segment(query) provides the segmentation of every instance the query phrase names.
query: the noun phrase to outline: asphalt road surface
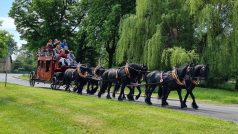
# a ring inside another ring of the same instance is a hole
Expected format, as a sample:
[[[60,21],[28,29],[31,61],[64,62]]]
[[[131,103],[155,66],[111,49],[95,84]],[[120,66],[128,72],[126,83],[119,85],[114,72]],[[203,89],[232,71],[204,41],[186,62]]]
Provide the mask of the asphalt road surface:
[[[210,104],[202,103],[198,101],[197,102],[199,106],[199,109],[197,110],[191,108],[191,102],[187,102],[188,108],[184,109],[180,109],[180,104],[178,100],[174,99],[170,99],[168,100],[169,106],[167,107],[166,108],[194,114],[203,115],[211,117],[223,119],[235,122],[238,122],[238,104],[231,105],[219,104]],[[8,74],[7,81],[7,82],[21,85],[28,86],[29,86],[29,82],[25,80],[22,80],[18,78],[19,74]],[[161,107],[161,101],[155,98],[152,98],[152,100],[153,106],[157,106]],[[35,86],[37,87],[41,87],[50,88],[50,85],[48,84],[41,83],[37,84],[36,82]],[[137,101],[131,103],[138,103],[147,105],[144,102],[144,97],[140,97]],[[0,73],[0,82],[4,82],[5,80],[5,74]],[[104,96],[103,96],[104,98],[106,97]]]

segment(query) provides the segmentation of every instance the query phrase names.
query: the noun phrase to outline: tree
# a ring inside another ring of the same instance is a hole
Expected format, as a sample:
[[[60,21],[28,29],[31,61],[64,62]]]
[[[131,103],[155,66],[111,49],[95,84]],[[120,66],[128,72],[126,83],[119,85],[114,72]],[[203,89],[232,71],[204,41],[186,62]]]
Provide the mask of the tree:
[[[88,8],[87,15],[84,19],[84,21],[80,27],[84,27],[78,31],[81,32],[81,30],[85,30],[87,35],[85,43],[86,43],[84,46],[95,48],[95,50],[98,50],[93,54],[98,56],[95,57],[100,57],[109,61],[108,62],[107,64],[109,68],[110,67],[114,65],[115,51],[119,37],[118,33],[119,29],[120,22],[122,17],[123,16],[128,13],[133,13],[135,8],[135,0],[128,1],[126,0],[114,1],[116,0],[110,0],[106,1],[102,0],[98,0],[92,1],[84,0],[80,2],[86,3],[86,4]],[[108,57],[102,57],[102,55],[106,56]],[[101,54],[103,53],[108,53],[106,54]],[[100,52],[103,51],[105,52]]]
[[[35,56],[32,52],[27,49],[25,45],[24,45],[18,50],[18,54],[15,60],[14,62],[13,60],[13,68],[12,66],[13,71],[18,70],[20,67],[22,70],[23,71],[30,71],[28,72],[35,70],[36,64]]]
[[[172,47],[176,46],[180,46],[188,50],[194,49],[193,36],[194,31],[193,28],[193,23],[191,18],[187,9],[183,7],[185,0],[178,1],[176,0],[165,1],[151,0],[137,0],[136,15],[131,15],[126,18],[122,21],[121,27],[120,38],[118,43],[117,52],[117,63],[122,63],[128,60],[131,62],[143,63],[147,63],[149,69],[163,69],[163,66],[161,66],[161,56],[163,49]]]
[[[2,30],[0,30],[0,58],[3,58],[9,54],[13,54],[12,53],[16,48],[16,44],[13,39],[13,37],[9,32]]]
[[[45,45],[48,40],[57,38],[70,40],[74,35],[82,18],[86,13],[80,9],[80,3],[74,0],[30,0],[32,1],[26,0],[15,0],[9,13],[9,16],[15,19],[15,23],[17,28],[17,31],[21,34],[21,38],[25,39],[27,42],[27,47],[32,50],[36,50],[43,45]],[[73,44],[69,41],[72,46]]]

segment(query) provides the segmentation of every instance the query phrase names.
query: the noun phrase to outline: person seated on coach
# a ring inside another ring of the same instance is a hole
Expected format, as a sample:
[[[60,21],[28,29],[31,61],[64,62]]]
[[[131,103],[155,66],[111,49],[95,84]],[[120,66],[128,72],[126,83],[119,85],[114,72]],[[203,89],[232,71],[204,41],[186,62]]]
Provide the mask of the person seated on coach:
[[[61,44],[60,40],[56,39],[54,39],[53,45],[54,49],[56,46]]]
[[[69,51],[69,54],[67,55],[67,59],[69,59],[71,67],[72,66],[76,66],[77,64],[76,60],[74,59],[76,59],[73,53],[73,51]]]
[[[66,39],[63,39],[63,41],[60,45],[62,49],[68,50],[69,46],[66,41]]]
[[[53,47],[54,49],[53,43],[51,38],[47,43],[47,48],[50,55],[53,53]]]
[[[58,44],[53,50],[54,59],[58,61],[60,58],[59,53],[60,55],[60,46]]]
[[[61,49],[59,55],[60,58],[67,58],[66,51],[67,50]]]

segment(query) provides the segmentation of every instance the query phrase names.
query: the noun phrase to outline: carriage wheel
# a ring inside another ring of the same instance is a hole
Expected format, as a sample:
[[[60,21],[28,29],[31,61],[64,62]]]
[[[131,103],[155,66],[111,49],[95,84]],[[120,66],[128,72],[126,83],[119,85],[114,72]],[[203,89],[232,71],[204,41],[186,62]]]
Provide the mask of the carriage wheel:
[[[34,72],[31,72],[29,78],[29,82],[31,87],[34,87],[35,83],[35,77],[36,79],[35,74]]]

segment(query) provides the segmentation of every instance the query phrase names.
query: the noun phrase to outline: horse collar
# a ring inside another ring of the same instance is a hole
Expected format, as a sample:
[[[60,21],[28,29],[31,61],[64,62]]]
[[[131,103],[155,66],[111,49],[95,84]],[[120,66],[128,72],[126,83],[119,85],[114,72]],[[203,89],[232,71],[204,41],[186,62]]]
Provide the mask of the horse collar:
[[[172,76],[174,80],[175,79],[177,84],[182,86],[185,85],[185,81],[184,80],[181,82],[178,77],[176,69],[175,68],[172,72]]]
[[[130,78],[129,67],[128,63],[127,65],[126,63],[124,70],[125,69],[126,76],[129,78]]]

